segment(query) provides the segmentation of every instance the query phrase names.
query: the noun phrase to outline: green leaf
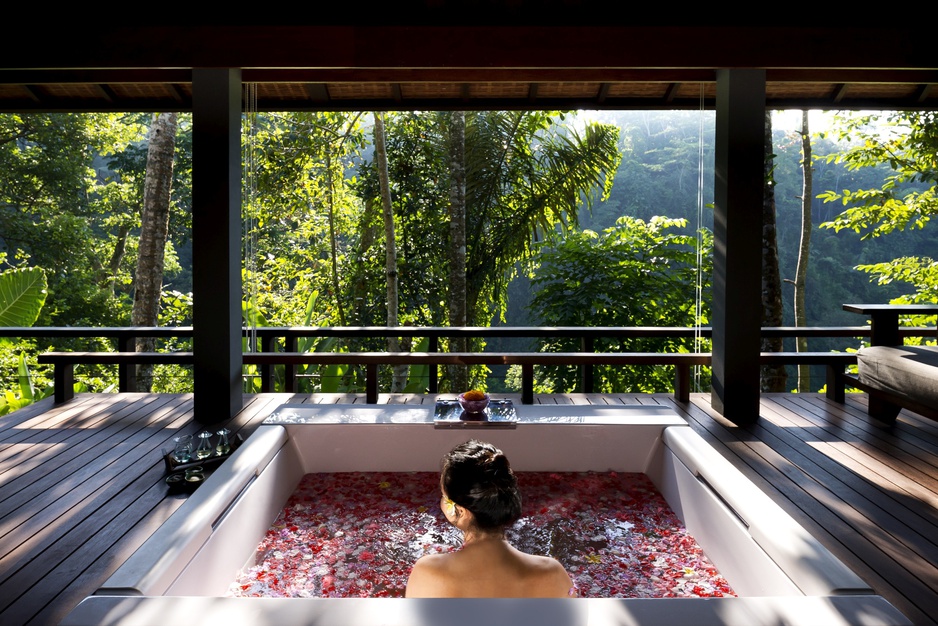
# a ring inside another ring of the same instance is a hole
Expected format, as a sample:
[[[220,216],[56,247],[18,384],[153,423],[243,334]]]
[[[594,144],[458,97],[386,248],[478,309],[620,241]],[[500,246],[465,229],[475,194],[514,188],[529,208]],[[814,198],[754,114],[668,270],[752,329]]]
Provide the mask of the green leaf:
[[[426,393],[429,382],[429,365],[414,365],[409,367],[408,378],[407,382],[405,386],[404,393]],[[426,352],[429,347],[429,338],[427,337],[421,339],[414,348],[414,352]]]
[[[30,402],[33,402],[35,398],[35,392],[25,358],[25,354],[21,353],[18,360],[18,376],[20,387],[21,398]]]
[[[242,302],[242,315],[246,325],[250,327],[264,327],[268,326],[267,319],[258,309],[253,302],[245,298]]]
[[[45,302],[47,291],[47,285],[45,271],[40,268],[21,268],[10,270],[0,273],[0,326],[17,326],[28,327],[34,324]]]
[[[331,364],[322,368],[320,381],[321,393],[338,393],[341,379],[346,373],[348,366],[344,365]]]

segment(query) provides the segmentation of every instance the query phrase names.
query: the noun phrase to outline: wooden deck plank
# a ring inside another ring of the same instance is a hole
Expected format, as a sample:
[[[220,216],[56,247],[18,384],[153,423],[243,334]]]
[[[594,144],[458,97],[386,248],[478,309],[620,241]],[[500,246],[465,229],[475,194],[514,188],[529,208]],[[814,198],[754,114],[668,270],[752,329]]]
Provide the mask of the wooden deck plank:
[[[235,418],[207,426],[191,420],[191,398],[153,395],[81,394],[64,406],[39,403],[0,420],[0,624],[56,625],[81,599],[94,591],[186,498],[166,493],[162,452],[176,435],[224,426],[246,438],[281,403],[364,403],[364,394],[267,394],[245,397],[244,410]],[[536,396],[537,403],[666,405],[674,407],[694,429],[876,590],[918,625],[938,626],[938,435],[938,424],[903,411],[894,425],[884,425],[866,415],[866,394],[849,394],[845,405],[834,404],[819,394],[763,394],[760,420],[746,428],[734,425],[712,410],[709,394],[694,393],[689,403],[677,403],[670,394],[576,394]],[[381,403],[433,403],[433,396],[381,394]]]
[[[99,405],[94,411],[90,406],[77,415],[65,420],[59,420],[51,427],[36,429],[23,429],[34,433],[5,451],[0,462],[0,471],[15,471],[15,475],[5,477],[0,488],[0,503],[23,489],[41,493],[50,484],[54,485],[59,476],[84,462],[90,449],[96,445],[105,449],[108,442],[104,437],[113,438],[130,431],[138,420],[146,419],[153,408],[149,406],[158,396],[151,396],[147,398],[137,399],[124,399],[115,404]]]
[[[18,421],[13,419],[13,413],[7,415],[0,419],[0,455],[11,446],[37,434],[43,434],[54,427],[56,423],[68,419],[69,415],[80,411],[82,402],[92,402],[89,398],[81,399],[69,404],[58,407],[49,398],[14,412],[22,419]],[[57,408],[63,409],[60,411],[53,410]],[[22,410],[23,416],[18,415]]]
[[[69,446],[50,462],[50,472],[40,467],[26,473],[23,477],[37,475],[38,479],[21,488],[17,479],[10,481],[12,488],[0,498],[7,513],[0,517],[0,538],[7,542],[6,534],[28,522],[32,524],[46,524],[56,519],[72,506],[82,501],[89,490],[86,485],[100,484],[130,467],[140,459],[140,453],[134,449],[151,437],[149,426],[152,415],[140,410],[135,417],[128,417],[122,421],[111,420],[97,431],[98,435]],[[171,430],[160,437],[155,449],[168,445],[172,435]],[[174,430],[188,421],[185,414],[181,414],[179,424]],[[41,511],[40,515],[27,515],[29,511]]]
[[[938,615],[938,596],[932,583],[938,579],[938,569],[907,548],[897,546],[890,535],[882,533],[875,520],[866,517],[853,490],[832,490],[828,485],[829,477],[805,460],[804,455],[813,447],[803,440],[792,440],[790,445],[774,434],[781,429],[771,424],[771,417],[783,409],[772,396],[763,395],[761,418],[756,424],[744,427],[735,426],[711,410],[708,397],[698,396],[688,414],[695,427],[701,429],[722,453],[839,558],[884,597],[891,602],[917,624],[933,626]],[[883,538],[888,539],[886,547],[879,543]],[[926,536],[935,536],[935,528]]]
[[[891,535],[893,541],[899,541],[928,559],[938,562],[938,537],[932,534],[938,521],[935,516],[935,509],[926,504],[890,488],[865,471],[865,466],[859,463],[848,453],[839,448],[813,445],[799,446],[798,432],[788,431],[783,435],[791,440],[793,454],[800,454],[805,460],[804,470],[817,480],[825,483],[842,499],[847,500],[844,494],[850,489],[849,501],[854,508]]]
[[[851,482],[850,475],[856,466],[849,454],[815,445],[799,446],[806,441],[798,437],[798,433],[785,427],[779,428],[778,421],[786,417],[780,413],[763,409],[762,416],[773,422],[759,426],[765,430],[759,437],[803,473],[805,477],[799,477],[798,483],[811,492],[814,498],[839,517],[856,532],[865,531],[884,556],[895,560],[915,575],[928,576],[929,561],[938,562],[938,547],[930,538],[915,531],[896,517],[893,511],[899,510],[905,499],[900,492],[884,499],[881,506],[872,502],[879,490],[875,482],[865,478]],[[938,592],[938,579],[925,581],[933,591]],[[861,470],[857,477],[869,476]],[[846,471],[839,470],[837,464],[842,464]],[[863,513],[861,518],[853,513]]]
[[[70,535],[73,529],[80,526],[88,519],[96,520],[91,528],[104,528],[110,520],[101,513],[109,507],[127,505],[137,497],[139,490],[128,490],[127,486],[154,467],[163,474],[165,470],[160,449],[168,446],[174,431],[191,420],[183,399],[172,399],[161,407],[161,414],[154,413],[166,426],[162,429],[141,428],[122,450],[119,446],[113,449],[114,459],[104,470],[83,474],[76,483],[71,475],[62,489],[53,489],[50,498],[38,499],[20,510],[33,509],[36,504],[40,510],[30,517],[20,516],[24,520],[2,539],[7,549],[0,564],[0,581],[16,577],[11,583],[14,595],[20,586],[31,584],[32,578],[27,572],[36,569],[37,557],[49,550],[54,551],[46,555],[67,554],[73,550],[75,541],[83,542],[88,536],[84,534]],[[0,598],[1,611],[10,598]],[[157,475],[150,483],[159,484]]]

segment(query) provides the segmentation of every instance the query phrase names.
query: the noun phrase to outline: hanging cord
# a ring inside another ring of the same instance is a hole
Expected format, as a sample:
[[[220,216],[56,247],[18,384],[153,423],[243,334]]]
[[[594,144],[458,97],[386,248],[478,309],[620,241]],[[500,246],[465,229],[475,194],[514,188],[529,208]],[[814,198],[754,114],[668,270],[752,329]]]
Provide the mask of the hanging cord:
[[[703,345],[702,326],[703,269],[703,259],[702,254],[703,236],[702,229],[704,201],[704,149],[703,145],[704,95],[704,84],[700,83],[699,109],[698,120],[698,172],[697,205],[697,220],[696,229],[697,237],[696,260],[695,307],[695,319],[694,352],[700,352]],[[701,385],[702,366],[698,365],[694,367],[694,389],[698,392],[702,392]]]
[[[246,323],[247,327],[247,352],[258,352],[257,337],[257,250],[256,163],[255,153],[257,126],[257,83],[244,83],[244,101],[245,113],[243,120],[244,154],[243,163],[243,194],[242,203],[244,262],[246,281],[242,279],[242,289],[248,302]]]

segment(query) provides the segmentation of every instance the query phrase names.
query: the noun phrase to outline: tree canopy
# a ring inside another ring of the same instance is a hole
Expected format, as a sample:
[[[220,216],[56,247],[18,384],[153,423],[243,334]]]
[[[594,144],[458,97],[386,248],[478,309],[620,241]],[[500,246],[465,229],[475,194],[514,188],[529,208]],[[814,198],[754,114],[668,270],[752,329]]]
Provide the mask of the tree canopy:
[[[831,190],[820,195],[825,202],[839,202],[848,208],[822,226],[838,231],[847,229],[859,234],[863,240],[878,238],[895,232],[924,229],[938,212],[938,112],[899,111],[883,115],[859,114],[841,116],[836,131],[838,139],[851,142],[849,149],[827,156],[827,162],[843,163],[849,171],[888,166],[889,172],[880,184],[855,189]],[[938,302],[938,263],[928,250],[925,254],[905,254],[892,259],[857,264],[856,268],[873,276],[879,284],[905,283],[914,289],[894,299],[901,302]]]
[[[399,285],[398,324],[448,326],[454,298],[465,298],[467,324],[691,326],[706,319],[707,296],[701,321],[693,315],[698,246],[708,273],[711,213],[701,207],[712,198],[713,114],[708,112],[622,111],[583,116],[562,111],[481,111],[464,113],[463,152],[453,151],[453,115],[448,112],[395,112],[385,114],[388,182]],[[370,112],[264,112],[245,117],[244,267],[245,319],[264,325],[383,325],[388,318],[385,220],[382,215]],[[42,268],[49,285],[36,325],[117,326],[129,323],[138,259],[151,114],[0,114],[0,269]],[[832,190],[812,207],[814,224],[829,226],[813,233],[806,299],[808,325],[844,324],[842,302],[902,298],[918,301],[938,300],[933,252],[936,236],[926,226],[935,211],[936,114],[846,115],[837,131],[814,138],[816,187]],[[178,115],[159,324],[191,324],[191,117]],[[782,279],[793,278],[800,221],[800,140],[777,129],[774,136],[779,260]],[[454,185],[464,187],[465,287],[454,286],[451,212]],[[354,389],[359,374],[333,368],[309,371],[308,390]],[[604,381],[646,391],[668,388],[671,378],[664,370],[634,378],[609,370]],[[383,339],[353,341],[306,341],[299,349],[384,349]],[[16,370],[16,356],[43,350],[33,339],[6,343],[0,362]],[[642,341],[598,349],[681,350],[689,346]],[[104,340],[58,342],[60,349],[109,349]],[[105,389],[113,376],[100,371],[87,379],[92,388]],[[186,391],[184,377],[155,385],[154,390]],[[546,378],[566,390],[574,378],[558,370]],[[456,180],[454,158],[460,158],[465,177]],[[164,341],[161,348],[185,348],[184,341]],[[535,349],[569,349],[545,341]]]

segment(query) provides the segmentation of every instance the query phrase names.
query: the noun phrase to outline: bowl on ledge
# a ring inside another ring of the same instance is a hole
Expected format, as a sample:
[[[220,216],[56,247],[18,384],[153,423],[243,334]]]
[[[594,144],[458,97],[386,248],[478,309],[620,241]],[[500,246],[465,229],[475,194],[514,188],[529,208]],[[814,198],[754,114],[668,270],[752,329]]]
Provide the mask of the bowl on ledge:
[[[463,419],[485,419],[484,412],[489,403],[490,399],[489,394],[467,392],[457,396],[457,400],[464,411]],[[470,394],[469,398],[466,398],[467,393]],[[478,399],[479,395],[483,396]]]

